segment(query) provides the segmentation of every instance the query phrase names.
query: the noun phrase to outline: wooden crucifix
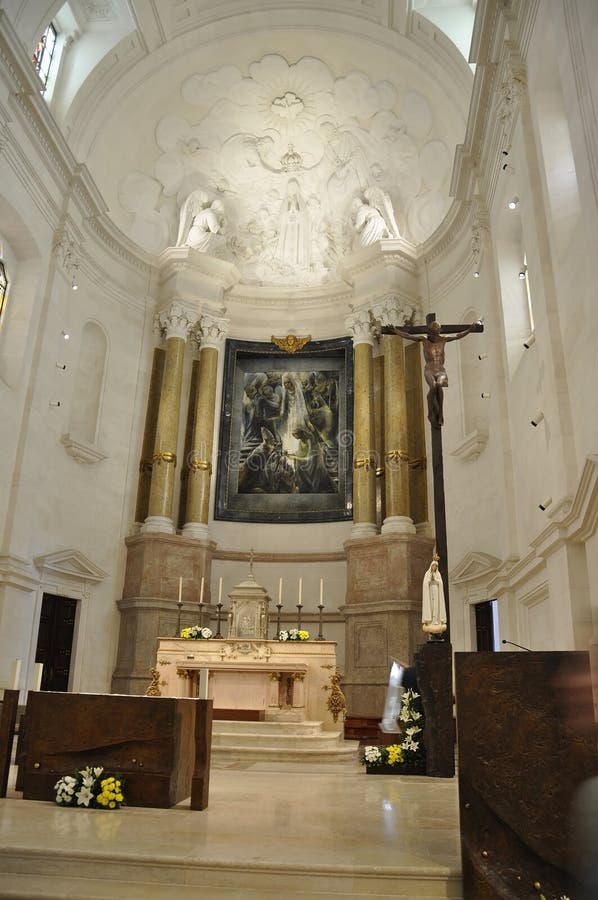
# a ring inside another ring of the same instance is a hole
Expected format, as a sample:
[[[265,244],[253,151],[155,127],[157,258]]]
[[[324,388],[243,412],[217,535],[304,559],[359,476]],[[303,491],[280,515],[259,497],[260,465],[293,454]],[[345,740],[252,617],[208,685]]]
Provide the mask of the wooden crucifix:
[[[446,523],[442,444],[443,406],[443,389],[448,386],[448,379],[445,367],[445,347],[446,343],[464,338],[470,333],[483,331],[483,319],[468,325],[439,325],[434,314],[430,313],[426,317],[426,325],[418,326],[384,326],[380,329],[382,334],[398,335],[407,339],[422,343],[425,363],[424,376],[429,388],[427,397],[428,405],[428,416],[431,426],[434,507],[436,547],[439,558],[439,568],[443,581],[446,606],[447,626],[444,639],[450,642],[450,615]]]

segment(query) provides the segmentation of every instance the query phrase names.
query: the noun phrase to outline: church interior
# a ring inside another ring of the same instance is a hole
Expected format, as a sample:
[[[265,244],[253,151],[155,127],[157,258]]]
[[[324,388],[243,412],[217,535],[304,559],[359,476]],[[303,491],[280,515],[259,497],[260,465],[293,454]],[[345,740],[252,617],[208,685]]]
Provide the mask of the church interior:
[[[523,855],[506,837],[499,869],[484,842],[494,826],[466,792],[480,790],[467,711],[483,708],[505,683],[501,665],[511,667],[522,709],[529,685],[530,728],[552,740],[544,725],[558,714],[548,673],[552,659],[586,666],[585,745],[595,749],[598,710],[598,395],[593,384],[598,279],[598,5],[593,0],[2,0],[0,5],[0,689],[16,692],[21,710],[30,692],[213,699],[212,792],[208,809],[60,810],[22,797],[14,784],[0,801],[0,897],[189,897],[200,886],[206,896],[562,898],[561,857],[540,860],[530,809],[499,810],[498,817],[512,823],[530,813],[531,853]],[[359,746],[378,739],[393,661],[432,671],[457,698],[457,774],[428,767],[428,776],[365,777]],[[496,742],[486,775],[498,793],[518,790],[510,766],[533,769],[539,749],[503,732],[504,755]],[[466,810],[475,808],[480,843],[469,857]],[[111,886],[88,876],[89,865],[115,865]],[[568,830],[568,810],[547,804],[544,818]],[[445,607],[427,590],[434,565],[444,584]],[[207,639],[181,639],[181,629],[208,628]]]

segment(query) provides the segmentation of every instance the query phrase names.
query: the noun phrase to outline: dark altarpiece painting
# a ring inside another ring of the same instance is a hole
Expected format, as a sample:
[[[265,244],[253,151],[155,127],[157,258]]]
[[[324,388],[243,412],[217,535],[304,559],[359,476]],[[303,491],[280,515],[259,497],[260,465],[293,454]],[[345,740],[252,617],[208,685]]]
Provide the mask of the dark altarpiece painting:
[[[342,338],[329,341],[310,342],[299,352],[290,355],[272,344],[227,340],[217,479],[216,519],[256,522],[315,522],[352,519],[352,469],[353,353],[351,339]]]

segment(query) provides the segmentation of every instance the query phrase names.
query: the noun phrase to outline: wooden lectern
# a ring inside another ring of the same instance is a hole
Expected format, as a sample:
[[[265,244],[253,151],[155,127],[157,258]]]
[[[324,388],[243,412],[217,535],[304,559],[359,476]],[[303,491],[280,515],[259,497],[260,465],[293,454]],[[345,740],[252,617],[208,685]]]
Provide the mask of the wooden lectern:
[[[464,900],[524,900],[541,897],[577,896],[571,885],[575,867],[571,857],[571,806],[574,794],[582,782],[596,774],[596,746],[588,653],[578,652],[505,652],[497,653],[459,653],[455,654],[460,811]]]
[[[88,766],[103,766],[107,774],[118,774],[124,778],[127,805],[134,806],[169,808],[191,796],[191,809],[205,809],[208,803],[212,721],[212,700],[116,695],[103,695],[50,692],[30,692],[25,713],[25,746],[20,780],[24,799],[54,800],[54,785],[59,778]]]

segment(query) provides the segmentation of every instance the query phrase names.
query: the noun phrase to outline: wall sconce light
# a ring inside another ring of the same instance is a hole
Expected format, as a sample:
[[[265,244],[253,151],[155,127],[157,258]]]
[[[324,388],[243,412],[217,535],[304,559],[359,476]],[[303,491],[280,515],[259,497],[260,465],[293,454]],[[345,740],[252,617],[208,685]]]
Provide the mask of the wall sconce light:
[[[502,169],[506,174],[512,175],[516,174],[516,169],[511,165],[507,163],[503,164]]]
[[[473,277],[477,279],[478,278],[480,277],[480,272],[477,270],[476,269],[473,273]]]
[[[483,360],[488,358],[488,355],[486,354],[478,354],[478,360],[482,361]]]
[[[525,349],[529,349],[535,342],[536,338],[535,337],[535,333],[532,332],[529,336],[524,342],[523,345]]]
[[[544,414],[542,411],[538,411],[532,418],[530,422],[532,426],[537,427],[544,419]]]
[[[64,340],[67,341],[70,339],[70,335],[67,331],[63,330],[61,331],[61,335],[62,335]]]
[[[61,402],[59,401],[50,401],[49,404],[50,407],[59,407],[61,406]]]
[[[508,201],[507,205],[509,209],[514,210],[519,204],[519,199],[516,195]]]
[[[482,399],[487,399],[491,398],[491,393],[489,392],[482,392],[480,396],[481,396]]]
[[[538,504],[540,510],[545,511],[552,503],[552,497],[549,496]]]
[[[524,280],[526,278],[527,272],[527,267],[524,267],[519,271],[518,276],[520,280]]]
[[[64,364],[56,362],[55,364],[57,368],[64,371],[67,367],[66,364]]]

